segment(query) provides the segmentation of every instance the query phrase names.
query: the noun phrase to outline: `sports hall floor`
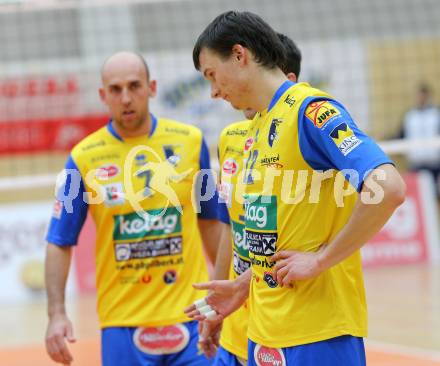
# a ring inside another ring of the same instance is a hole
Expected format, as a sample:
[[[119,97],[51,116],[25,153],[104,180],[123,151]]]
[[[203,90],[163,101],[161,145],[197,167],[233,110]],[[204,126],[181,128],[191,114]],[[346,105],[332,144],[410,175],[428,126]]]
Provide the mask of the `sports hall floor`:
[[[366,342],[368,366],[440,366],[440,266],[417,265],[380,269],[369,269],[365,271],[367,294],[369,305],[369,337]],[[55,365],[46,356],[43,344],[44,333],[46,324],[46,313],[44,300],[31,306],[0,306],[0,366],[42,366]],[[72,365],[83,366],[92,366],[99,365],[99,336],[93,295],[70,301],[68,307],[74,326],[77,343],[71,347],[75,361]]]

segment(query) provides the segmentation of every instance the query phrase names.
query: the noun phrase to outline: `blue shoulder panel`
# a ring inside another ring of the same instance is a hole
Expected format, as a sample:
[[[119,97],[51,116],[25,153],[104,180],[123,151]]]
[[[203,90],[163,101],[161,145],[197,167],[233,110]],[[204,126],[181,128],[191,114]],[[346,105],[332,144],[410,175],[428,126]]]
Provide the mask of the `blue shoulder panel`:
[[[69,156],[64,168],[65,178],[59,187],[57,193],[57,198],[46,238],[48,242],[61,246],[67,246],[76,245],[78,238],[80,232],[87,216],[88,206],[84,199],[85,187],[80,173],[76,165],[71,156]]]
[[[307,163],[315,170],[322,170],[335,169],[341,171],[347,179],[359,192],[362,188],[363,183],[371,170],[383,164],[389,163],[394,164],[391,160],[372,139],[358,128],[349,114],[341,104],[334,100],[323,98],[310,97],[305,100],[301,106],[299,113],[298,122],[299,143],[301,152]]]

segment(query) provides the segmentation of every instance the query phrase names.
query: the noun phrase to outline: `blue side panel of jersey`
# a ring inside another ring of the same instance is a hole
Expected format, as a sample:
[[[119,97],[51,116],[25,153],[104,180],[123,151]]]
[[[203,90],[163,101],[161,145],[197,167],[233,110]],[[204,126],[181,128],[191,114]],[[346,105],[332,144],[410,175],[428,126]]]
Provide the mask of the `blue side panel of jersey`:
[[[320,170],[325,171],[329,169],[335,169],[342,172],[348,181],[359,191],[361,191],[364,180],[368,175],[371,170],[383,164],[389,163],[393,164],[392,160],[385,154],[375,141],[364,133],[358,128],[349,114],[341,104],[334,100],[323,98],[310,97],[305,100],[301,106],[299,113],[298,123],[299,143],[301,152],[306,162],[315,170]],[[328,100],[332,105],[338,109],[340,113],[331,118],[320,128],[316,127],[305,115],[305,111],[309,103],[324,100]],[[347,136],[347,142],[344,141],[344,136]]]
[[[46,238],[48,242],[61,246],[67,246],[76,245],[78,238],[80,232],[87,216],[88,206],[84,199],[85,187],[79,171],[71,156],[70,155],[65,165],[65,171],[67,175],[65,182],[59,189],[57,193],[57,200],[62,203],[61,212],[57,217],[52,216]]]
[[[201,211],[198,215],[199,218],[204,219],[218,219],[218,194],[216,188],[216,182],[212,173],[210,171],[209,174],[204,175],[203,179],[201,183],[201,187],[196,187],[197,191],[197,197],[200,204]],[[206,143],[203,137],[200,155],[200,160],[199,164],[201,170],[210,170],[210,160],[209,151]],[[207,189],[210,191],[214,190],[214,194],[209,200],[205,201],[201,200],[201,196],[203,198],[207,191]]]
[[[224,202],[220,201],[218,205],[218,219],[222,222],[226,224],[230,224],[230,219],[227,204]]]

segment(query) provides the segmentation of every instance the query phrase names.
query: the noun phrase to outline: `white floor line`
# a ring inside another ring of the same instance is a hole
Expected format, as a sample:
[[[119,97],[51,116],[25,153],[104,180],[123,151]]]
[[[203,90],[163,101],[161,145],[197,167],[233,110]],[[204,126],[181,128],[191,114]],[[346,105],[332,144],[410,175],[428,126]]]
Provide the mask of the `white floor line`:
[[[440,361],[440,351],[436,350],[424,349],[424,348],[408,346],[390,343],[368,339],[366,339],[365,342],[367,349],[377,350],[385,353],[400,354],[408,356],[412,356],[434,361]]]

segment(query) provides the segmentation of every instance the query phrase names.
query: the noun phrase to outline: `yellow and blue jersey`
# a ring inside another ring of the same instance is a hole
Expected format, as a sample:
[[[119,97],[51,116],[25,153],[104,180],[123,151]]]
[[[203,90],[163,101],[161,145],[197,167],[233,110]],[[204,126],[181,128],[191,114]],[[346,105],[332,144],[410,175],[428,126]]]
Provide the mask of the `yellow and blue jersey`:
[[[217,194],[209,201],[202,200],[199,193],[192,190],[199,169],[209,169],[209,154],[201,132],[198,128],[170,120],[152,117],[151,134],[133,138],[123,138],[116,133],[111,123],[87,137],[74,147],[65,167],[65,178],[60,184],[57,200],[47,237],[48,242],[61,246],[75,245],[87,213],[91,213],[97,228],[96,249],[96,277],[98,297],[98,313],[101,327],[126,326],[162,326],[188,321],[182,309],[199,298],[200,294],[191,287],[193,283],[206,281],[208,277],[197,220],[201,218],[212,219],[217,217]],[[200,204],[201,210],[198,214],[193,206],[194,194]]]
[[[242,200],[235,200],[236,188],[240,174],[243,170],[246,163],[244,159],[243,147],[248,130],[251,121],[247,120],[231,124],[224,129],[221,134],[219,140],[218,148],[220,168],[221,184],[220,194],[225,203],[219,205],[219,219],[224,222],[230,224],[233,248],[232,257],[233,259],[230,268],[229,278],[234,279],[245,271],[250,267],[248,248],[246,244],[246,239],[244,217],[244,208]],[[249,312],[246,303],[235,312],[225,319],[223,323],[220,341],[220,345],[229,352],[243,359],[247,359],[247,327]]]
[[[280,250],[295,250],[303,252],[316,252],[323,244],[330,243],[349,220],[357,199],[356,190],[360,191],[365,178],[372,169],[391,162],[373,140],[360,131],[342,104],[334,100],[331,96],[304,83],[293,83],[287,80],[276,93],[267,110],[257,115],[250,126],[244,146],[246,164],[243,179],[245,195],[245,224],[246,238],[252,269],[252,276],[249,301],[250,315],[248,337],[254,342],[268,347],[281,348],[315,342],[344,335],[367,336],[367,314],[360,253],[356,253],[314,278],[294,282],[293,287],[280,287],[272,275],[273,263],[268,259]],[[352,195],[343,193],[352,185]]]

